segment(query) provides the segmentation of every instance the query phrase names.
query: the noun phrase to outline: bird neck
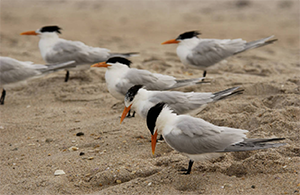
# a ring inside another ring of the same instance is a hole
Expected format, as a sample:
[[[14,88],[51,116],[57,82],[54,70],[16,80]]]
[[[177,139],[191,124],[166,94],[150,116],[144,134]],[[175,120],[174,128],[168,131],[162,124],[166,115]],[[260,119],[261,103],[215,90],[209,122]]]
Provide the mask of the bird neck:
[[[177,114],[173,113],[173,112],[169,107],[165,107],[161,112],[158,117],[156,123],[156,125],[157,129],[161,130],[163,134],[166,134],[169,133],[164,131],[172,130],[164,127],[169,126],[175,122],[177,117]]]
[[[139,115],[145,118],[147,117],[147,114],[150,108],[152,108],[148,106],[152,106],[150,102],[146,101],[148,100],[148,97],[149,91],[147,91],[146,89],[140,88],[133,101],[132,107],[138,114]]]
[[[53,46],[58,42],[59,38],[57,34],[55,33],[42,33],[44,34],[40,35],[39,48],[42,56],[45,61],[47,62],[46,56],[48,52],[52,49],[53,49]]]

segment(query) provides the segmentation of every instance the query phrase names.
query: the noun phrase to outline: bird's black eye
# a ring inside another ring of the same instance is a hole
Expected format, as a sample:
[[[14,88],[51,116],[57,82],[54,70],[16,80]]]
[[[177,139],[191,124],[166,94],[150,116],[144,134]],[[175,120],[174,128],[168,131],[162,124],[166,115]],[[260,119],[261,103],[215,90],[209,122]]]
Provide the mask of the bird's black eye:
[[[180,40],[189,39],[195,37],[196,37],[201,34],[202,33],[200,33],[197,31],[188,31],[190,32],[186,32],[179,35],[176,39],[176,40]]]

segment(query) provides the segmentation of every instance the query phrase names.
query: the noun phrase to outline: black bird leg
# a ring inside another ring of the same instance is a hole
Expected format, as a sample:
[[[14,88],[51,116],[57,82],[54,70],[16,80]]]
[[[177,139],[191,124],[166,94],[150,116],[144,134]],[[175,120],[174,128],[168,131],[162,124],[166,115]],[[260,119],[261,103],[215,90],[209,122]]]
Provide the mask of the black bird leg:
[[[162,141],[165,139],[163,138],[162,134],[160,134],[158,139],[157,138],[157,142],[158,140]]]
[[[179,171],[188,171],[186,173],[182,173],[182,174],[187,175],[191,173],[191,171],[194,161],[190,159],[188,167],[188,169],[182,169]]]
[[[127,118],[135,117],[135,112],[134,110],[132,115],[131,116],[131,111],[130,109],[126,117]]]
[[[203,77],[206,77],[207,72],[208,71],[204,70],[203,75]]]
[[[0,100],[0,104],[3,105],[4,103],[5,98],[6,94],[6,90],[3,88],[2,94]]]
[[[69,71],[67,69],[65,77],[65,82],[68,82],[69,78]]]

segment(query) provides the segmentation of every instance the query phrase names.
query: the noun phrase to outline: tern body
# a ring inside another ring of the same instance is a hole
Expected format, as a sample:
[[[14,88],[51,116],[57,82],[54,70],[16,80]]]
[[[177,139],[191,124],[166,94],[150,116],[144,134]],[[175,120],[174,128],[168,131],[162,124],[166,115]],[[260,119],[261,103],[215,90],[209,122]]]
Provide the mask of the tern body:
[[[165,102],[175,113],[179,114],[183,114],[201,109],[203,105],[223,99],[236,94],[242,93],[243,90],[239,90],[238,91],[239,87],[235,87],[214,93],[192,92],[186,92],[188,93],[177,91],[152,91],[144,89],[141,85],[137,85],[130,88],[126,94],[124,102],[125,102],[125,107],[124,111],[122,115],[124,117],[127,113],[130,108],[136,111],[138,115],[145,119],[147,118],[147,114],[150,108],[161,102]],[[121,121],[125,118],[121,117]]]
[[[128,90],[135,85],[143,85],[146,89],[153,90],[166,90],[196,84],[202,81],[203,77],[199,78],[183,80],[177,80],[175,77],[171,76],[154,73],[152,73],[146,70],[142,70],[133,68],[130,68],[131,61],[121,57],[113,57],[108,60],[104,63],[95,64],[91,67],[106,67],[107,69],[105,76],[107,86],[109,93],[117,99],[124,101],[124,98]]]
[[[162,134],[167,144],[175,150],[190,158],[189,168],[186,174],[190,173],[193,162],[202,159],[202,155],[230,152],[264,149],[286,145],[283,143],[267,143],[274,141],[282,140],[285,138],[257,139],[247,139],[246,134],[249,131],[240,129],[214,125],[202,119],[193,117],[186,115],[176,115],[168,106],[163,103],[159,103],[150,109],[147,116],[147,125],[152,135],[152,151],[154,154],[157,132],[157,130],[162,130]]]
[[[73,67],[75,62],[71,61],[63,63],[49,65],[33,64],[33,62],[27,62],[21,61],[8,57],[0,57],[0,87],[5,87],[11,85],[30,79],[52,72],[70,67]],[[3,91],[1,98],[1,104],[4,104],[5,92],[4,88]]]
[[[110,50],[104,48],[94,47],[89,46],[79,41],[75,41],[67,40],[63,39],[58,36],[61,32],[60,33],[61,28],[57,26],[46,26],[34,31],[29,31],[20,34],[23,35],[37,35],[40,37],[39,46],[40,51],[43,58],[45,62],[50,63],[61,63],[69,61],[75,61],[75,67],[71,69],[80,70],[89,69],[90,65],[98,62],[102,62],[113,56],[129,57],[137,53],[123,53],[125,54],[110,53]],[[67,71],[66,81],[68,80],[68,73]]]
[[[177,54],[183,64],[187,67],[191,67],[200,69],[205,70],[209,67],[229,57],[242,52],[246,51],[250,49],[256,48],[270,44],[278,40],[277,39],[269,40],[274,36],[270,36],[265,38],[250,42],[240,39],[204,39],[198,38],[199,32],[195,31],[189,31],[191,32],[186,32],[180,35],[175,39],[167,41],[161,44],[167,44],[178,43]]]

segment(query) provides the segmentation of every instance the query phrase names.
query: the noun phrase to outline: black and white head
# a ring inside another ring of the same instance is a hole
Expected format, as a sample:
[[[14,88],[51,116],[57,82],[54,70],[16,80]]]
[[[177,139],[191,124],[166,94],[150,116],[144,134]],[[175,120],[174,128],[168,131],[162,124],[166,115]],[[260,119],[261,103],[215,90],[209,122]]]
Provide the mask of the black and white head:
[[[127,92],[125,96],[124,103],[125,101],[125,106],[128,107],[132,105],[135,97],[138,93],[138,91],[144,86],[142,85],[136,85],[132,87],[127,91]]]
[[[91,67],[104,67],[108,68],[121,66],[121,67],[125,66],[129,68],[130,68],[130,66],[132,62],[129,60],[125,58],[121,57],[113,57],[109,58],[106,62],[102,62],[98,63],[92,65]]]
[[[181,34],[175,39],[169,40],[162,43],[163,44],[170,44],[179,43],[183,41],[194,39],[196,39],[194,38],[198,39],[198,35],[202,34],[197,31],[188,31],[190,32],[186,32]]]
[[[190,32],[186,32],[179,35],[176,39],[177,41],[181,41],[183,40],[195,38],[195,37],[198,38],[198,35],[202,34],[197,31],[188,31]]]
[[[52,26],[45,26],[35,31],[29,31],[21,33],[21,35],[37,35],[41,36],[46,34],[49,35],[54,34],[56,35],[61,34],[61,31],[59,31],[63,29],[55,25]]]
[[[154,106],[148,111],[147,118],[147,126],[151,134],[151,140],[152,152],[154,155],[155,151],[156,143],[158,132],[158,128],[157,130],[156,125],[157,119],[160,114],[164,108],[166,104],[162,102],[163,103],[159,103]]]
[[[138,93],[138,91],[144,86],[140,85],[136,85],[132,87],[131,87],[127,92],[124,99],[125,105],[125,107],[121,116],[120,124],[124,120],[131,108],[134,103],[135,97]]]
[[[118,65],[116,64],[120,65],[124,65],[129,67],[129,69],[132,62],[129,60],[125,58],[121,57],[112,57],[110,58],[106,61],[106,64],[113,66],[114,65]]]
[[[166,104],[162,102],[160,103],[159,103],[152,107],[148,112],[146,122],[147,122],[147,126],[152,136],[153,134],[154,136],[156,129],[155,131],[156,123],[157,119],[163,109]]]
[[[60,30],[61,30],[63,29],[57,26],[45,26],[37,30],[37,32],[44,33],[54,33],[61,34]]]

